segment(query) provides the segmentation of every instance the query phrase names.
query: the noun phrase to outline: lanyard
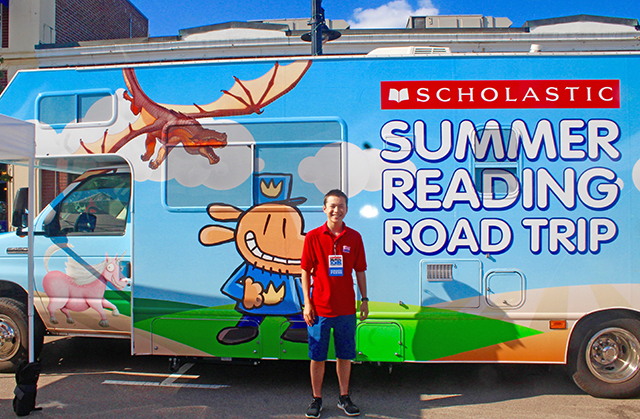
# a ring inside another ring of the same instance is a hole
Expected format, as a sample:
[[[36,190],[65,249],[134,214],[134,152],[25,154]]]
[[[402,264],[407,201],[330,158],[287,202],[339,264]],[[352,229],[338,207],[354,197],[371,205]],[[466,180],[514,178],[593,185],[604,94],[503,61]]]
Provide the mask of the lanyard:
[[[343,235],[344,234],[344,230],[337,236],[335,236],[331,233],[332,238],[333,242],[333,251],[332,255],[342,255],[342,252],[338,253],[338,247],[339,241]]]
[[[333,245],[333,254],[329,256],[329,261],[328,259],[329,267],[329,276],[334,277],[339,277],[343,276],[344,269],[344,263],[342,254],[337,254],[337,249],[338,243],[340,236],[336,237],[332,235]]]

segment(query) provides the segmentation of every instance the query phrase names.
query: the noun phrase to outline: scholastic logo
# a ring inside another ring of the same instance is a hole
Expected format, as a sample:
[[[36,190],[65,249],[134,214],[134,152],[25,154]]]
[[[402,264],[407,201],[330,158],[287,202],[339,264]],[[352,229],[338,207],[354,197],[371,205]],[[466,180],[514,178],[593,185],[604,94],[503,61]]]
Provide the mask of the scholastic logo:
[[[480,80],[476,81],[464,80],[455,81],[381,81],[381,110],[434,109],[488,109],[511,108],[620,108],[619,80]]]

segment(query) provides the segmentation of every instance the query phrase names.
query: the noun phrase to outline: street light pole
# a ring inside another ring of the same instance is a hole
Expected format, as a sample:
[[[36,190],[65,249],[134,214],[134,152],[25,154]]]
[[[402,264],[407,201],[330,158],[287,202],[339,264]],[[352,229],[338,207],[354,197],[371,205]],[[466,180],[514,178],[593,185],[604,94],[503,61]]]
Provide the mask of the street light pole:
[[[311,42],[312,46],[312,56],[318,56],[323,54],[323,43],[337,39],[341,36],[340,32],[329,28],[325,23],[324,9],[321,6],[322,0],[311,0],[312,12],[312,16],[309,23],[311,26],[311,31],[302,35],[301,39],[306,42]]]
[[[311,6],[312,10],[311,17],[311,32],[312,54],[313,56],[322,55],[322,46],[323,42],[322,32],[324,24],[324,10],[321,6],[322,0],[311,0]]]

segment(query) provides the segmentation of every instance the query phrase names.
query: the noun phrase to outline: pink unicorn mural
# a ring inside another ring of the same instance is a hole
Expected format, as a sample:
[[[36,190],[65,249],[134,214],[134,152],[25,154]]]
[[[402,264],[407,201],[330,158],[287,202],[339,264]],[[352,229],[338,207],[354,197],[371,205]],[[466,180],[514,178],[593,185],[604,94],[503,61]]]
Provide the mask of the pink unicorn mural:
[[[61,247],[52,246],[45,256],[45,268],[47,272],[43,279],[43,287],[46,294],[49,298],[48,310],[51,323],[59,324],[55,314],[58,309],[67,317],[66,321],[70,324],[75,323],[68,311],[82,312],[92,307],[100,316],[99,325],[105,328],[109,326],[104,308],[112,310],[112,315],[116,317],[120,314],[116,306],[104,298],[108,281],[120,291],[131,282],[130,280],[122,276],[119,263],[124,255],[111,258],[107,254],[104,261],[95,265],[83,265],[70,257],[66,263],[66,273],[59,271],[49,271],[48,262],[51,255]]]

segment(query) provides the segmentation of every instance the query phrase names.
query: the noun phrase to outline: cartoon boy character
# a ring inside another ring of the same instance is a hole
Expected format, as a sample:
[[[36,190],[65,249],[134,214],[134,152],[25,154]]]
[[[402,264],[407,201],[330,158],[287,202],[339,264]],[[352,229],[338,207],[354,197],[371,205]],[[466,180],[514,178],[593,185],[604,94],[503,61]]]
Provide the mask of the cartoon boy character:
[[[220,331],[217,338],[220,343],[231,345],[249,342],[259,335],[259,326],[266,316],[284,316],[290,319],[289,327],[281,334],[283,339],[295,342],[307,342],[307,329],[302,315],[301,270],[300,263],[304,241],[304,219],[296,206],[305,202],[306,198],[290,198],[292,175],[283,174],[256,174],[255,205],[245,211],[226,204],[211,204],[208,208],[209,216],[216,221],[238,221],[235,229],[217,225],[207,225],[200,230],[199,237],[200,243],[206,246],[212,246],[234,241],[238,252],[244,260],[222,287],[221,292],[236,301],[236,310],[244,316],[235,326],[226,328]]]

